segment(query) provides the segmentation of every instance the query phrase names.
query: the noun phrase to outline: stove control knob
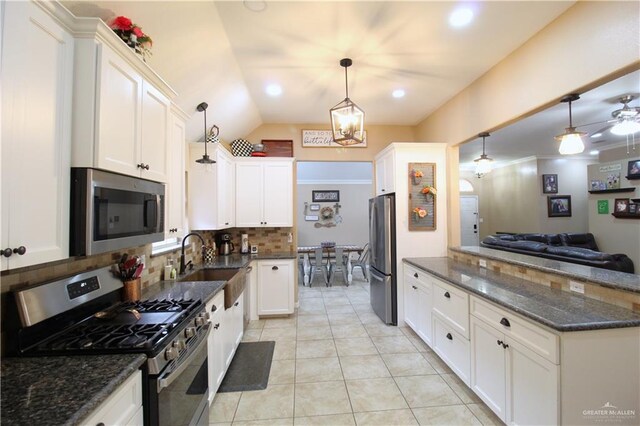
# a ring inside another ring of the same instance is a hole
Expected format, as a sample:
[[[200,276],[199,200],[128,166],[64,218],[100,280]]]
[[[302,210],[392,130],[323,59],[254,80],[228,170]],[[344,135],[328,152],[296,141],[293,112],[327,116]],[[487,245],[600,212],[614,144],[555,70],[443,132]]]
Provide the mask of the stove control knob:
[[[204,325],[205,321],[203,317],[199,316],[195,318],[194,323],[196,327],[200,327]]]
[[[185,342],[184,340],[178,339],[172,342],[172,346],[178,350],[179,351],[181,351],[186,347]]]
[[[173,346],[168,348],[165,351],[165,359],[169,361],[173,360],[177,358],[179,354],[179,350]]]
[[[187,327],[184,332],[184,335],[186,339],[190,338],[194,336],[196,331],[195,327]]]
[[[202,313],[201,315],[204,319],[205,321],[209,321],[210,319],[210,314],[207,312]]]

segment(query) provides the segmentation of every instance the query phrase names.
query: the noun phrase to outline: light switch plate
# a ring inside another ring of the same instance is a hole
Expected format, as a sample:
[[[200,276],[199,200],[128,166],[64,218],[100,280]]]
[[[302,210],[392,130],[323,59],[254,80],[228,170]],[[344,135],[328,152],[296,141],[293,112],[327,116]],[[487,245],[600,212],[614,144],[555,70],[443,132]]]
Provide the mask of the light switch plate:
[[[479,259],[478,262],[479,266],[485,268],[487,267],[487,261],[484,259]]]
[[[570,290],[578,293],[583,294],[585,293],[584,284],[582,283],[577,282],[569,280],[570,288]]]

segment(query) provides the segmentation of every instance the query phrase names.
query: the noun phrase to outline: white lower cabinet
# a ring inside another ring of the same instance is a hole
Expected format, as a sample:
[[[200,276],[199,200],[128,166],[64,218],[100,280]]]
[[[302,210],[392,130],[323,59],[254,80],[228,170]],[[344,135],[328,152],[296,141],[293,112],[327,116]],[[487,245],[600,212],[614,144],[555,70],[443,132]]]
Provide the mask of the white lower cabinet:
[[[432,284],[423,279],[425,274],[405,264],[404,296],[405,298],[405,321],[409,327],[413,329],[427,344],[432,345]]]
[[[242,293],[232,306],[225,310],[224,314],[225,318],[225,329],[223,330],[224,340],[225,370],[229,366],[235,354],[236,349],[242,338],[243,334],[243,313],[244,305],[243,300],[244,298]]]
[[[206,310],[210,315],[211,327],[212,327],[208,340],[208,372],[209,404],[211,404],[220,385],[224,377],[226,370],[224,348],[224,332],[227,325],[224,320],[224,293],[220,292],[211,300],[206,304]]]
[[[142,372],[138,370],[113,392],[86,420],[82,421],[83,425],[128,425],[143,426],[142,397]]]
[[[260,260],[256,262],[257,270],[257,315],[286,315],[294,313],[295,307],[294,297],[295,277],[294,272],[295,268],[294,259],[286,259],[282,260]]]
[[[470,381],[470,345],[469,340],[457,332],[453,326],[435,313],[433,316],[433,331],[432,348],[440,357],[460,378],[465,384],[469,385]]]

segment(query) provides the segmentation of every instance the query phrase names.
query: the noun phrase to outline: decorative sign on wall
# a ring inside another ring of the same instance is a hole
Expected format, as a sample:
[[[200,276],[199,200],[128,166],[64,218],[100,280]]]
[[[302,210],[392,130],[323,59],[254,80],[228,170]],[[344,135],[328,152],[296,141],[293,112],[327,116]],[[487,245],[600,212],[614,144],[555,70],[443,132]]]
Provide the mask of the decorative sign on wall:
[[[409,230],[413,231],[436,230],[436,212],[437,200],[436,177],[436,163],[408,163],[409,211]]]
[[[339,190],[312,190],[312,202],[339,202],[340,200],[339,194]]]
[[[609,205],[608,200],[597,200],[597,210],[598,214],[608,214],[609,212]]]
[[[344,146],[334,142],[333,139],[331,130],[302,130],[302,147],[312,147],[317,148],[322,147],[335,148],[333,147],[342,148],[367,148],[367,133],[365,130],[363,143]]]

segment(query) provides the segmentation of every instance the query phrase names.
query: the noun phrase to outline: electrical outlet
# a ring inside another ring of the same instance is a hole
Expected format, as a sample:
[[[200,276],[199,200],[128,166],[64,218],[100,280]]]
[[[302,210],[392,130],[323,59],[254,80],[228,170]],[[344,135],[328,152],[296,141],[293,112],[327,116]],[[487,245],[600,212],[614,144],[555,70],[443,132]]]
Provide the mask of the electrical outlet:
[[[140,255],[139,258],[140,259],[140,263],[145,264],[146,264],[146,259],[145,255]]]
[[[487,261],[484,259],[479,259],[478,262],[479,266],[485,268],[487,267]]]
[[[578,293],[583,294],[585,293],[584,284],[582,283],[577,282],[569,280],[570,288],[570,290]]]
[[[293,241],[293,237],[291,232],[289,232],[288,235],[288,243],[292,243]]]

